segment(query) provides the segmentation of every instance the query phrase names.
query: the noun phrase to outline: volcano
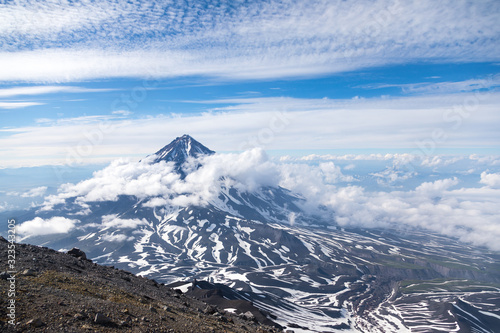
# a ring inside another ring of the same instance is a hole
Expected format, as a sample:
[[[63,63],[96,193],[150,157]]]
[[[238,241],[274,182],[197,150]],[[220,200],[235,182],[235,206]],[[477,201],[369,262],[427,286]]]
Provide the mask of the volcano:
[[[182,171],[182,166],[189,157],[196,158],[205,155],[212,155],[216,153],[209,149],[194,139],[190,136],[185,134],[185,135],[178,137],[169,144],[165,146],[154,154],[153,164],[161,161],[170,162],[174,162],[176,171],[184,178],[187,175]]]
[[[172,161],[176,163],[176,165],[182,165],[186,160],[190,156],[195,158],[201,155],[211,155],[216,153],[209,149],[188,135],[184,135],[177,138],[154,154],[157,157],[153,160],[154,164],[160,161],[164,161],[168,162]]]
[[[237,174],[227,167],[227,175],[221,174],[212,161],[222,157],[187,135],[183,135],[140,162],[117,162],[96,173],[93,178],[72,186],[66,186],[58,195],[47,198],[44,204],[29,211],[20,219],[19,223],[44,222],[47,228],[56,232],[28,236],[22,241],[62,250],[78,247],[97,263],[113,266],[175,286],[197,295],[196,291],[188,288],[194,280],[225,285],[224,298],[250,301],[280,326],[300,332],[341,332],[348,329],[360,332],[425,332],[475,331],[492,332],[500,328],[500,293],[499,254],[460,243],[453,239],[418,230],[346,229],[336,224],[335,217],[311,215],[304,209],[302,196],[269,182],[251,183],[246,175],[255,173],[251,168]],[[261,158],[258,154],[234,156],[243,160]],[[224,160],[228,164],[233,155]],[[237,160],[232,166],[239,168]]]

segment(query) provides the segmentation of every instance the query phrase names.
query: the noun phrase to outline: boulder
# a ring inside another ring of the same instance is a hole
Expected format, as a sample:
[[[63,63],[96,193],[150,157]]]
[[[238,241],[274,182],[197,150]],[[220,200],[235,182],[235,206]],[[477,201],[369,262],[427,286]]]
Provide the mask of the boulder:
[[[21,275],[26,276],[36,276],[36,271],[35,271],[31,269],[25,269],[21,274]]]
[[[255,317],[253,313],[249,311],[246,312],[239,315],[240,317],[246,320],[255,320]]]
[[[97,313],[95,317],[94,321],[96,324],[105,325],[109,324],[112,322],[110,318],[101,313]]]
[[[73,248],[66,253],[75,257],[83,260],[87,259],[85,252],[77,248]]]
[[[36,328],[41,327],[45,325],[41,319],[39,318],[35,318],[37,319],[32,319],[27,322],[26,324],[29,326],[34,327]]]

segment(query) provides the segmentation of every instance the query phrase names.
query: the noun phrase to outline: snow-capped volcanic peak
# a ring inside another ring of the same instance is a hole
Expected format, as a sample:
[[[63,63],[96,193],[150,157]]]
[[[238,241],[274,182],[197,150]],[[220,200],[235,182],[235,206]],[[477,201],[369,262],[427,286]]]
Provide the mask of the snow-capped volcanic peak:
[[[257,152],[208,156],[215,153],[187,135],[176,139],[142,163],[118,161],[76,185],[66,184],[58,194],[47,198],[42,208],[34,207],[22,215],[22,227],[43,230],[24,237],[22,241],[58,249],[80,248],[96,263],[112,265],[166,283],[182,280],[176,287],[199,296],[199,288],[188,288],[194,279],[222,283],[241,292],[241,298],[225,300],[239,304],[242,298],[251,302],[279,324],[300,332],[489,332],[497,332],[500,325],[500,275],[498,271],[499,253],[462,244],[451,238],[401,226],[384,229],[344,227],[334,222],[337,217],[326,210],[317,209],[314,216],[304,208],[305,199],[269,180],[275,175],[274,168],[258,168],[266,162]]]
[[[209,149],[188,135],[184,135],[177,138],[154,154],[157,156],[153,162],[167,161],[166,162],[174,161],[178,165],[179,165],[185,162],[188,156],[197,157],[201,155],[211,155],[215,153],[215,152]]]

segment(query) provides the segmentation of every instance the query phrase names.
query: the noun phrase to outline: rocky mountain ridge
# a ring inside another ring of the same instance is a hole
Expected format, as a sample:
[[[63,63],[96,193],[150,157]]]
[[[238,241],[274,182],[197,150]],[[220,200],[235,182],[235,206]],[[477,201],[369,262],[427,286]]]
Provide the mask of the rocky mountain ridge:
[[[233,302],[234,312],[227,312],[213,304],[214,298],[202,297],[200,291],[208,289],[218,291],[218,287],[205,282],[204,289],[197,287],[198,293],[191,296],[186,295],[180,290],[117,268],[98,265],[87,259],[84,252],[72,250],[66,254],[42,247],[25,244],[14,244],[16,249],[16,264],[17,274],[2,272],[0,276],[0,287],[3,300],[15,299],[15,325],[9,325],[6,306],[0,307],[0,331],[7,332],[140,332],[264,332],[270,333],[283,331],[277,327],[262,325],[259,321],[274,324],[249,302],[239,301],[238,305]],[[0,255],[3,263],[7,262],[6,254],[9,243],[1,236],[0,241]],[[12,282],[14,276],[14,287],[15,295],[8,295],[9,286]]]

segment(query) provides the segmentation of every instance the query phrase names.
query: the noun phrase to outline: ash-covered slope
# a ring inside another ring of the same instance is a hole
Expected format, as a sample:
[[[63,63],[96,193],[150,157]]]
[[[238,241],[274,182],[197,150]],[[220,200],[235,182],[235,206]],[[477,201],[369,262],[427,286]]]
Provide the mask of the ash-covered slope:
[[[246,178],[216,173],[209,160],[218,156],[187,135],[175,140],[149,159],[131,169],[128,165],[119,166],[120,179],[99,187],[99,191],[78,192],[71,188],[65,197],[56,197],[51,206],[29,212],[18,223],[37,218],[52,222],[77,221],[68,233],[28,237],[24,241],[49,246],[56,249],[82,248],[95,262],[109,264],[167,283],[197,279],[226,284],[239,292],[240,296],[276,317],[275,321],[286,328],[316,332],[336,332],[346,328],[363,332],[443,332],[458,331],[469,332],[478,327],[486,332],[495,332],[494,318],[500,315],[500,254],[459,243],[452,239],[415,230],[395,229],[391,231],[354,229],[346,230],[325,221],[308,215],[300,207],[301,197],[279,186],[243,184]],[[101,178],[78,187],[86,189],[113,178],[113,172],[104,172]],[[209,186],[196,186],[211,177]],[[211,192],[198,200],[197,192]],[[463,311],[480,315],[465,316]],[[231,166],[238,169],[238,162]],[[147,186],[137,189],[144,182]]]
[[[0,274],[0,287],[3,300],[15,299],[15,326],[7,322],[13,317],[8,317],[5,306],[0,307],[0,331],[5,332],[42,332],[82,332],[86,331],[99,332],[182,332],[279,332],[278,328],[262,325],[257,319],[272,324],[270,320],[247,301],[239,301],[240,308],[245,310],[246,315],[239,315],[227,312],[212,304],[186,295],[163,284],[116,268],[97,265],[84,257],[77,251],[72,251],[73,255],[62,253],[46,248],[24,244],[14,244],[17,252],[15,268],[18,272],[14,281],[6,271]],[[0,257],[2,263],[6,262],[8,242],[0,236]],[[7,291],[15,290],[15,296],[8,296]],[[214,287],[205,282],[206,289]],[[12,281],[16,287],[11,288]]]

